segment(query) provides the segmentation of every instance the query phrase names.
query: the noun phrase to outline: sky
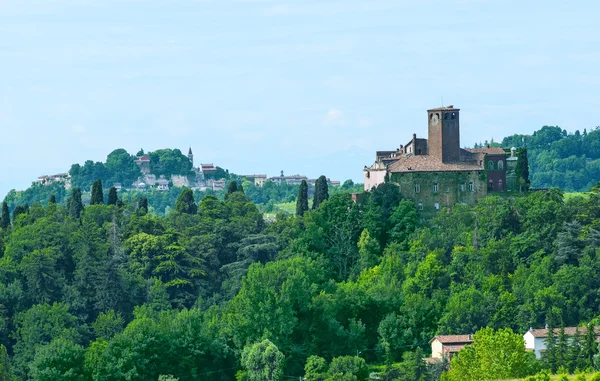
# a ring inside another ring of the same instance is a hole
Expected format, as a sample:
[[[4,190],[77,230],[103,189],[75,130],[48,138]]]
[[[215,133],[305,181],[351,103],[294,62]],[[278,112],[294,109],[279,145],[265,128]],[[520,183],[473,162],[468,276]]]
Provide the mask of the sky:
[[[393,150],[411,139],[413,133],[423,137],[427,134],[427,109],[451,104],[461,109],[461,146],[518,133],[530,133],[544,125],[558,125],[570,132],[600,125],[600,35],[597,22],[599,1],[445,0],[289,0],[0,0],[0,199],[11,189],[25,189],[40,175],[69,171],[70,165],[88,160],[103,161],[113,149],[124,148],[134,155],[139,149],[192,148],[197,162],[212,163],[239,174],[303,174],[313,178],[323,174],[333,179],[362,182],[363,167],[373,163],[376,150]]]

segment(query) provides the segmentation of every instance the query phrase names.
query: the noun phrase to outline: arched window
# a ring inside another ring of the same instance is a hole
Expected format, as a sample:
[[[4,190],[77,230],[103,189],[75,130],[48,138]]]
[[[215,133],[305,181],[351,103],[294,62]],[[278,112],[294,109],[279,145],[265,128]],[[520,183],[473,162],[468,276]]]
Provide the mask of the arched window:
[[[499,160],[498,163],[498,168],[499,170],[503,170],[504,168],[504,162],[501,160]]]
[[[488,189],[489,191],[493,191],[494,189],[494,187],[493,180],[489,180],[488,185]]]
[[[420,200],[418,203],[418,208],[419,210],[423,210],[423,204]]]
[[[447,120],[449,116],[449,113],[445,113],[444,115],[444,119]]]
[[[432,119],[433,117],[433,113],[430,113],[429,118]]]
[[[457,114],[453,112],[451,115],[451,119],[455,119],[456,115]]]
[[[500,179],[498,182],[498,191],[503,191],[503,181]]]
[[[488,170],[494,170],[494,162],[490,160],[488,163]]]

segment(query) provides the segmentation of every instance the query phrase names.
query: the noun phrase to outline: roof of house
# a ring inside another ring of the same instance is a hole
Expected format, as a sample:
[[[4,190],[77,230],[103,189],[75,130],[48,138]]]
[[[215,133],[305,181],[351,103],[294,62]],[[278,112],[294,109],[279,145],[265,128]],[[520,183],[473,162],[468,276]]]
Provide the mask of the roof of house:
[[[150,161],[150,157],[146,155],[145,155],[138,157],[138,161],[145,161],[143,162],[148,161],[148,162]]]
[[[251,175],[245,175],[241,176],[244,177],[248,179],[261,178],[267,178],[267,175],[265,174],[253,174]]]
[[[506,154],[505,150],[503,148],[495,147],[491,147],[489,148],[466,148],[465,150],[472,153],[483,153],[493,155],[502,155]]]
[[[587,333],[587,327],[565,327],[564,329],[565,335],[570,336],[575,335],[577,329],[579,332],[579,334],[584,335]],[[548,336],[549,329],[546,328],[542,329],[530,329],[529,331],[534,337],[539,338],[544,338]],[[600,334],[600,326],[595,326],[594,331],[598,337]],[[554,328],[554,335],[560,335],[560,328]]]
[[[431,155],[420,155],[406,154],[400,156],[397,160],[388,166],[388,171],[392,173],[426,172],[460,171],[480,171],[485,170],[474,162],[466,162],[444,163],[436,157]]]
[[[443,344],[465,344],[472,343],[473,341],[471,333],[466,335],[440,335],[436,336],[430,340],[430,343],[437,339],[437,340]]]

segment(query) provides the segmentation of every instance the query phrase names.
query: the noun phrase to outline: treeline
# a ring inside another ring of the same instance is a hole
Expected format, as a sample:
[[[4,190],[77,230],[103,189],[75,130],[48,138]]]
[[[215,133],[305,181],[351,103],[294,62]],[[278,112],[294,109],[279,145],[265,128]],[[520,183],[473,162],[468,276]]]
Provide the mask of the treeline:
[[[557,126],[545,126],[531,135],[513,135],[503,139],[501,146],[506,148],[515,147],[526,147],[528,151],[532,188],[548,188],[553,187],[560,188],[566,191],[588,191],[600,178],[600,138],[600,131],[598,127],[589,132],[585,129],[582,133],[578,130],[573,133],[569,133]]]
[[[20,211],[13,221],[3,219],[0,271],[0,341],[10,359],[10,367],[19,379],[155,380],[168,374],[179,380],[253,380],[257,374],[268,370],[272,380],[310,375],[322,380],[365,379],[369,367],[379,364],[377,371],[388,380],[430,380],[439,378],[445,368],[427,365],[419,359],[430,354],[429,340],[436,334],[468,334],[486,327],[497,330],[508,329],[520,337],[529,327],[574,326],[594,320],[600,309],[600,251],[600,192],[565,199],[560,191],[536,192],[517,198],[488,197],[475,206],[459,205],[441,212],[428,223],[422,223],[413,203],[402,199],[396,186],[386,183],[353,202],[348,195],[321,191],[318,208],[303,211],[303,217],[285,216],[269,224],[236,183],[221,200],[207,195],[198,204],[191,189],[182,190],[171,213],[163,217],[148,213],[144,198],[133,203],[117,200],[114,205],[99,203],[84,207],[75,191],[65,206],[53,203],[44,207],[36,205]]]

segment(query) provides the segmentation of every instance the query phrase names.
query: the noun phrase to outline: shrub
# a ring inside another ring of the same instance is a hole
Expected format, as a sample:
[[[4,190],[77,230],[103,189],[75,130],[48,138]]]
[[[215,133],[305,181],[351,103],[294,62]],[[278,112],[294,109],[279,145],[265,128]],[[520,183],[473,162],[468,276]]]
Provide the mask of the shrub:
[[[590,381],[600,381],[600,373],[595,373],[590,379]]]
[[[584,374],[581,374],[577,375],[574,379],[574,381],[586,381],[586,378]]]
[[[568,381],[568,376],[565,374],[563,374],[559,376],[558,381]]]
[[[550,376],[548,371],[546,370],[544,370],[539,373],[536,378],[536,381],[550,381]]]

